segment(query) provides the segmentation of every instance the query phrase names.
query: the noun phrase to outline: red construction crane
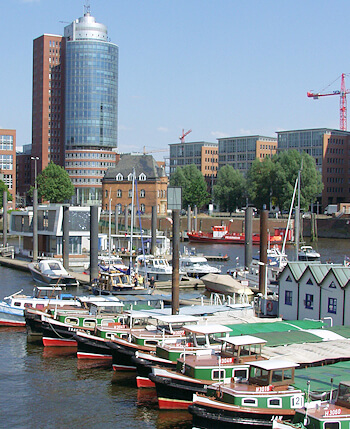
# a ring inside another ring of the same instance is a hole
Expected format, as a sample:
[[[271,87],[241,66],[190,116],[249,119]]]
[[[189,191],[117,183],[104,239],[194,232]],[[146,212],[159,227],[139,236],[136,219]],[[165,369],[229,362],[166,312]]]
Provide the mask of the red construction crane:
[[[334,95],[340,95],[340,129],[346,131],[347,129],[347,103],[346,94],[350,93],[350,90],[346,90],[345,82],[345,78],[346,74],[344,72],[341,76],[341,87],[340,91],[338,90],[332,92],[316,93],[311,92],[307,92],[307,96],[312,98],[317,99],[320,97]],[[328,88],[331,84],[332,85],[335,81],[328,85]],[[336,80],[340,79],[338,77]]]
[[[191,129],[189,130],[185,133],[183,128],[182,133],[182,134],[179,138],[181,143],[185,143],[185,136],[186,136],[191,132],[193,131]]]

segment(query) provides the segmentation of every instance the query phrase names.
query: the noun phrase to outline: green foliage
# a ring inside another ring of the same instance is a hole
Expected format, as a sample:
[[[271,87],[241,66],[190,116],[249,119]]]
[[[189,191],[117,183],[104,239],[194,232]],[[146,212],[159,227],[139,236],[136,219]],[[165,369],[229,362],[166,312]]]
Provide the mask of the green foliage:
[[[4,191],[7,191],[7,199],[8,201],[12,201],[12,196],[9,191],[7,186],[1,179],[0,182],[0,207],[3,207],[3,197]]]
[[[323,186],[320,172],[317,170],[314,158],[306,153],[301,154],[295,150],[288,150],[272,157],[272,159],[268,157],[261,161],[257,159],[253,162],[252,166],[248,174],[248,186],[250,198],[256,207],[261,209],[265,203],[267,208],[269,208],[270,203],[277,205],[282,209],[289,209],[291,203],[293,192],[299,169],[303,166],[301,173],[301,209],[307,210],[310,204],[315,201],[318,195],[322,192]]]
[[[219,170],[217,177],[217,182],[213,189],[215,202],[219,205],[221,210],[224,211],[233,212],[237,208],[243,206],[245,202],[246,190],[246,181],[244,177],[240,171],[234,169],[231,165],[226,165]]]
[[[196,206],[200,209],[202,207],[210,201],[210,197],[207,191],[206,183],[203,176],[196,166],[193,164],[182,168],[178,167],[172,175],[170,181],[170,186],[177,186],[182,187],[182,207],[186,209],[189,204],[192,207]]]
[[[38,197],[46,201],[50,201],[50,203],[62,203],[70,199],[74,194],[74,187],[67,172],[60,166],[51,162],[37,177]]]

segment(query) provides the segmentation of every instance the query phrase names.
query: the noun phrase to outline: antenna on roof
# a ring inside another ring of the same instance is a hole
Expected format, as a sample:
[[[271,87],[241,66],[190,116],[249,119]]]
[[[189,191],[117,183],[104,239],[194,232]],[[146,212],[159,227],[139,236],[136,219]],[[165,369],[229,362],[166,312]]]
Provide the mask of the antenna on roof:
[[[89,0],[85,0],[86,4],[84,6],[84,15],[88,15],[86,14],[90,15],[90,2]]]

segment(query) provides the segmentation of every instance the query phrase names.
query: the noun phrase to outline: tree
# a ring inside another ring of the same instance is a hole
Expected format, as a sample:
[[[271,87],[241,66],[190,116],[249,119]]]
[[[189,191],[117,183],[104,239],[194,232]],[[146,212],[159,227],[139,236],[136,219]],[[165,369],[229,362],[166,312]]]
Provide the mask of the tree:
[[[271,158],[267,157],[261,162],[258,158],[254,161],[251,168],[248,173],[248,187],[250,196],[256,207],[261,209],[264,204],[269,208],[270,202],[275,205],[278,205],[280,209],[289,209],[291,202],[296,179],[303,162],[303,167],[301,173],[301,194],[300,198],[301,204],[301,209],[307,210],[310,204],[315,201],[317,197],[322,191],[323,187],[321,175],[316,167],[315,160],[305,152],[301,154],[295,150],[288,150],[276,155]]]
[[[269,208],[270,200],[275,193],[274,191],[275,185],[275,180],[276,174],[275,167],[274,163],[270,157],[265,157],[262,162],[258,159],[255,159],[248,173],[247,178],[247,184],[249,195],[253,203],[257,208],[262,209],[264,205]]]
[[[206,183],[203,176],[194,163],[182,168],[178,167],[172,175],[170,181],[170,186],[180,186],[182,189],[182,207],[185,208],[189,205],[193,207],[196,206],[199,208],[203,206],[209,202],[210,197],[207,191]]]
[[[244,177],[240,171],[234,169],[231,165],[226,165],[219,169],[217,177],[217,182],[213,189],[215,202],[219,204],[221,210],[224,211],[233,212],[236,208],[240,207],[244,204],[245,200],[246,190],[246,181]]]
[[[287,151],[282,151],[276,158],[276,162],[284,173],[285,179],[284,188],[279,197],[280,206],[284,208],[289,208],[293,193],[295,182],[298,176],[298,172],[302,164],[301,175],[301,180],[300,187],[301,191],[300,200],[301,210],[308,210],[311,203],[315,202],[318,195],[322,192],[323,188],[322,177],[316,166],[315,159],[305,152],[301,154],[295,150],[289,150]]]
[[[3,197],[4,191],[7,191],[7,199],[8,201],[12,201],[12,196],[9,191],[7,186],[1,179],[0,182],[0,207],[3,207]]]
[[[62,203],[70,199],[74,194],[74,187],[67,172],[60,166],[50,162],[46,168],[37,176],[38,197],[46,201],[50,201],[52,203]]]

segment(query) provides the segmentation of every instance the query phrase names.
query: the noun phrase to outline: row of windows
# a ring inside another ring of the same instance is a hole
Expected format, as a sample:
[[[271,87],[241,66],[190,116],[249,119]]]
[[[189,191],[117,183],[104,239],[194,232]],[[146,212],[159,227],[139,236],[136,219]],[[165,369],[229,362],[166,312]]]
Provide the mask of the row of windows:
[[[157,197],[160,198],[166,198],[166,190],[158,190],[157,193]],[[141,189],[139,194],[140,198],[145,198],[146,196],[146,191],[143,189]],[[121,189],[118,189],[117,192],[117,197],[120,198],[121,198],[123,193]],[[129,189],[128,192],[128,197],[131,198],[132,198],[132,189]],[[105,190],[105,197],[108,198],[108,190]],[[152,190],[151,193],[153,192]]]
[[[116,181],[122,181],[124,180],[124,176],[120,173],[119,172],[116,176]],[[143,173],[141,173],[138,178],[139,181],[146,181],[147,178],[145,174]],[[127,175],[127,180],[130,181],[132,181],[134,177],[132,173],[129,173],[128,177]]]
[[[11,170],[13,169],[13,155],[8,155],[0,154],[0,169]]]
[[[327,183],[339,183],[343,184],[344,183],[344,179],[343,178],[333,177],[327,177]]]
[[[327,168],[327,173],[332,173],[343,174],[344,172],[343,168],[336,168],[330,167],[332,168]]]
[[[332,148],[328,147],[326,153],[339,154],[344,154],[344,149]]]
[[[328,313],[335,314],[337,313],[337,299],[335,298],[328,298]],[[311,311],[314,307],[314,296],[311,294],[305,294],[304,305],[306,309],[311,309]],[[285,305],[293,306],[293,291],[286,290],[285,293]]]
[[[327,163],[343,164],[344,164],[344,158],[327,158]]]
[[[343,193],[343,189],[344,191],[343,187],[327,187],[327,192],[329,193],[333,192],[334,193]]]
[[[13,136],[11,135],[0,135],[0,150],[13,150]]]
[[[219,152],[217,150],[213,150],[205,149],[205,154],[216,154]]]
[[[100,168],[104,167],[109,168],[107,167],[112,167],[116,164],[115,163],[109,162],[87,162],[77,161],[74,161],[70,162],[66,162],[66,166],[67,168],[70,167],[94,167]]]
[[[70,170],[68,171],[69,175],[90,176],[105,176],[103,175],[107,172],[104,170],[89,170],[83,169],[85,170]],[[67,168],[67,165],[66,166]]]
[[[86,158],[93,159],[91,158],[98,159],[115,159],[115,154],[108,153],[94,152],[74,152],[72,153],[68,152],[67,151],[66,156],[67,159],[72,158]]]
[[[73,184],[80,184],[84,183],[97,184],[101,184],[102,180],[103,179],[93,178],[73,178],[71,179]]]

